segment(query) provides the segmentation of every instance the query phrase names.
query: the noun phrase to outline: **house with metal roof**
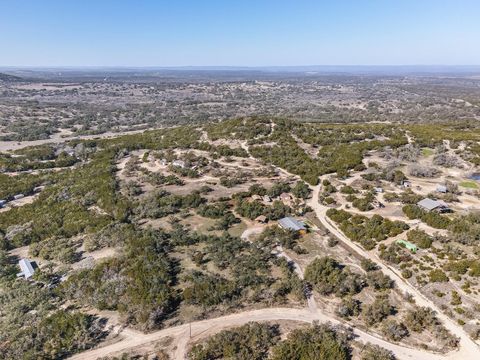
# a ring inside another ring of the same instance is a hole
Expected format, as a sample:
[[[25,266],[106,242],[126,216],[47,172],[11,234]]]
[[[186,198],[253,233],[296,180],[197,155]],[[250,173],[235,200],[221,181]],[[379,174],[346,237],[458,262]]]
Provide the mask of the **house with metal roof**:
[[[17,274],[17,277],[22,277],[22,276],[26,279],[28,279],[33,276],[36,266],[35,262],[32,262],[27,259],[21,259],[19,262],[19,266],[21,270],[21,272]]]
[[[278,223],[280,227],[286,230],[299,231],[297,232],[305,233],[306,231],[306,227],[304,223],[295,219],[291,217],[286,217],[279,220]]]
[[[445,202],[431,199],[429,198],[425,198],[417,203],[417,205],[421,208],[426,211],[441,211],[439,212],[447,211],[449,210],[448,206]]]

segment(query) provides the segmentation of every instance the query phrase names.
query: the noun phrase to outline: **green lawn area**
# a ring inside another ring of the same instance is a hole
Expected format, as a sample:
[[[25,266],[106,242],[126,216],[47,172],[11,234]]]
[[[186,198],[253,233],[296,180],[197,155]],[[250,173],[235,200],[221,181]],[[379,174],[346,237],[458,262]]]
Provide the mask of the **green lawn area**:
[[[478,188],[478,186],[476,182],[472,181],[464,181],[460,183],[459,182],[459,186],[467,188],[476,189]]]
[[[423,156],[428,157],[426,156],[430,156],[434,154],[434,150],[433,150],[429,148],[422,148],[421,152]]]

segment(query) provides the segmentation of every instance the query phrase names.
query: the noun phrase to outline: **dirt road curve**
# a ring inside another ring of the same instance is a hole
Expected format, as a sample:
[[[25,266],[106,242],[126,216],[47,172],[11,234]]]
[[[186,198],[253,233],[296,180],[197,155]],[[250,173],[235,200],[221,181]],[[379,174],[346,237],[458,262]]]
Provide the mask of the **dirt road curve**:
[[[125,351],[134,349],[136,347],[144,346],[167,337],[178,337],[177,348],[174,355],[174,359],[183,360],[186,355],[187,345],[190,340],[194,341],[203,337],[208,336],[228,327],[239,326],[251,321],[266,321],[285,320],[305,322],[310,323],[315,320],[322,322],[329,321],[337,325],[340,322],[320,312],[313,314],[309,309],[277,308],[267,308],[269,309],[254,310],[225,316],[217,318],[195,322],[191,324],[192,339],[189,338],[190,329],[188,324],[169,328],[148,334],[136,334],[128,336],[116,343],[81,353],[72,357],[71,360],[89,360],[109,355],[118,355]],[[360,341],[373,343],[389,349],[395,353],[399,359],[406,359],[437,360],[450,358],[453,359],[467,359],[456,357],[447,357],[401,346],[389,343],[381,339],[361,331],[355,329],[355,333]],[[459,353],[451,353],[452,356]]]
[[[443,313],[436,305],[413,286],[407,282],[392,268],[384,264],[377,254],[374,251],[368,252],[345,236],[326,216],[328,208],[318,203],[318,196],[321,185],[318,185],[312,188],[313,192],[308,205],[313,208],[318,218],[321,222],[333,235],[353,249],[362,256],[370,259],[378,264],[383,272],[394,280],[397,286],[402,292],[411,294],[417,305],[429,307],[437,312],[437,316],[442,322],[447,329],[460,338],[459,350],[452,359],[467,360],[473,360],[480,359],[480,348],[459,325]],[[417,359],[424,359],[422,357]]]

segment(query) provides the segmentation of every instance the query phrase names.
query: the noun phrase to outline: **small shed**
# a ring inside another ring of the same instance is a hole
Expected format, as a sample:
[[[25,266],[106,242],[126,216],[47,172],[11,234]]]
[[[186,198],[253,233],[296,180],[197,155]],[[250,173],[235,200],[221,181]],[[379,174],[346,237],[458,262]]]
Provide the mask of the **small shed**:
[[[32,277],[35,271],[36,266],[35,262],[31,262],[30,260],[26,259],[21,259],[19,262],[19,266],[21,270],[21,272],[17,274],[17,277],[22,277],[22,276],[26,279],[28,279]]]
[[[306,233],[306,227],[304,223],[295,219],[291,217],[286,217],[279,220],[278,223],[280,227],[286,230],[290,230],[298,232],[303,234]]]
[[[256,218],[255,219],[256,222],[261,223],[267,223],[268,221],[269,220],[265,217],[267,216],[261,215]]]
[[[281,193],[279,197],[283,204],[288,206],[289,205],[291,204],[292,200],[292,198],[290,194],[288,193]]]
[[[447,193],[448,191],[447,187],[444,185],[438,185],[436,189],[437,192],[442,193]]]
[[[382,187],[374,187],[374,192],[377,193],[383,193],[384,191]]]
[[[413,253],[416,253],[417,251],[417,246],[414,244],[408,241],[404,240],[398,240],[397,243],[398,244],[404,247],[409,250]]]
[[[263,201],[269,203],[272,201],[270,197],[271,196],[265,195],[263,197]]]
[[[252,197],[253,200],[260,201],[262,199],[261,196],[260,196],[256,194],[255,193]]]
[[[172,165],[177,167],[184,168],[186,167],[186,165],[185,161],[181,160],[174,160],[172,163]]]

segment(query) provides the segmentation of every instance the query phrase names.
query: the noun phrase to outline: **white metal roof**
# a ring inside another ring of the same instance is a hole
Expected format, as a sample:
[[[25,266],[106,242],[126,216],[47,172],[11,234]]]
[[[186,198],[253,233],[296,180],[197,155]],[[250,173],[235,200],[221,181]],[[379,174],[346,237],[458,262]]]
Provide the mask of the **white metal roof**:
[[[21,270],[21,273],[18,274],[18,276],[24,276],[26,280],[27,279],[33,276],[35,270],[34,269],[31,262],[27,259],[21,259],[19,262],[19,266]]]
[[[294,230],[295,231],[304,230],[306,229],[305,224],[291,217],[286,217],[284,218],[283,218],[278,221],[280,226],[286,229]]]

